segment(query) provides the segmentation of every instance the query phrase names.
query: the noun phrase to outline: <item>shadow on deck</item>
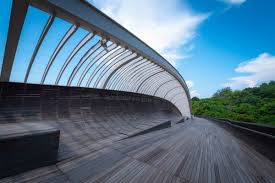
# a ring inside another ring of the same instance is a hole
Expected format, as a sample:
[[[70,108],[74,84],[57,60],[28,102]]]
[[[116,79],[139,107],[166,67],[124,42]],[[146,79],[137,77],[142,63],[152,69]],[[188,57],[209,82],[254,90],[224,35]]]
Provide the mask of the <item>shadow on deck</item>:
[[[167,129],[119,141],[106,145],[103,149],[89,153],[76,159],[72,159],[59,162],[56,166],[50,166],[35,170],[19,175],[1,180],[4,182],[42,181],[45,182],[144,182],[206,182],[212,183],[217,182],[234,182],[238,183],[243,182],[269,182],[271,183],[275,181],[275,167],[273,163],[265,157],[243,142],[236,138],[230,133],[211,121],[199,118],[195,118]]]

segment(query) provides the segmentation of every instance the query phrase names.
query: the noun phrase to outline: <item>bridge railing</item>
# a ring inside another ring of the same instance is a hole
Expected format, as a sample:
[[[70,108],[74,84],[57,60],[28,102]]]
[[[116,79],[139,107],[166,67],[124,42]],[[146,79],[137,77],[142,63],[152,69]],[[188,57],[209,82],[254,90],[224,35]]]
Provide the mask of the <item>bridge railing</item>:
[[[217,122],[217,124],[223,127],[237,137],[251,146],[256,150],[267,157],[274,162],[275,160],[275,136],[274,132],[275,128],[272,126],[263,125],[244,122],[241,122],[228,119],[218,118],[202,117],[216,122]]]

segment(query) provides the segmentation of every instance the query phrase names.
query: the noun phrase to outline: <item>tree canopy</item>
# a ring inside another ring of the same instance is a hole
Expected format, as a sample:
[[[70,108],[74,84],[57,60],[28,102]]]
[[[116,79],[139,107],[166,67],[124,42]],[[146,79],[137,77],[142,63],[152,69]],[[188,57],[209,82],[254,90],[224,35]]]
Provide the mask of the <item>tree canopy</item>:
[[[211,117],[220,118],[226,118],[234,120],[247,122],[258,123],[270,124],[275,125],[275,80],[270,82],[261,84],[259,87],[247,88],[240,90],[233,91],[228,87],[217,91],[212,97],[204,99],[200,99],[197,97],[192,98],[192,109],[194,115]]]

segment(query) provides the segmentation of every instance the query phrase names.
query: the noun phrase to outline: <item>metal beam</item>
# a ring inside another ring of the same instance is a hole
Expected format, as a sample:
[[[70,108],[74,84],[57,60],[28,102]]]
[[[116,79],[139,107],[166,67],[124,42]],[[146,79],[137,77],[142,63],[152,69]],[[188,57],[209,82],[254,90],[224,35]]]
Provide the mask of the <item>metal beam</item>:
[[[48,63],[44,72],[41,80],[41,84],[44,84],[45,80],[50,69],[55,59],[60,51],[64,46],[66,43],[75,32],[76,31],[78,27],[76,25],[72,25],[67,31],[63,37],[60,41],[58,45],[51,56],[49,61],[48,62]]]
[[[111,69],[117,64],[120,62],[124,61],[122,60],[127,60],[127,57],[131,56],[132,54],[129,50],[125,50],[125,52],[124,52],[109,64],[106,66],[100,74],[96,81],[94,85],[94,87],[98,87],[99,84],[102,79],[106,74]]]
[[[143,72],[147,71],[148,68],[151,69],[155,66],[154,65],[152,62],[147,61],[146,63],[145,61],[143,65],[138,68],[134,68],[134,70],[130,70],[128,69],[127,73],[129,70],[129,74],[127,74],[127,76],[123,78],[123,80],[119,81],[121,82],[115,85],[119,86],[116,88],[121,89],[123,89],[123,85],[126,81],[130,81],[131,80],[141,72],[142,69]],[[144,67],[148,67],[144,69],[143,69]],[[129,76],[131,78],[126,78]]]
[[[109,46],[105,48],[100,52],[89,62],[88,63],[81,75],[79,80],[77,84],[77,86],[81,86],[82,83],[84,79],[88,72],[94,64],[106,55],[108,55],[113,50],[117,47],[117,45],[113,43],[112,42],[110,46],[109,44]]]
[[[103,86],[103,90],[104,88],[105,90],[108,83],[111,78],[116,72],[116,71],[122,67],[123,66],[129,63],[139,57],[137,54],[136,56],[130,59],[123,63],[114,70],[113,70],[111,74],[110,72],[110,74],[106,80]]]
[[[16,52],[17,49],[20,36],[26,16],[29,4],[29,0],[14,0],[12,4],[12,8],[11,12],[10,21],[7,38],[7,42],[6,43],[4,56],[2,65],[0,81],[4,81],[8,82],[10,79],[10,77],[13,65]]]
[[[140,85],[138,87],[136,91],[137,92],[139,92],[139,90],[148,79],[160,73],[164,72],[166,71],[162,70],[156,73],[151,74],[151,75],[144,79]]]
[[[30,72],[36,56],[44,39],[48,32],[55,18],[55,16],[54,15],[50,15],[50,17],[49,17],[47,22],[41,34],[37,44],[36,45],[36,46],[33,53],[30,61],[28,67],[25,77],[24,82],[25,83],[27,82]]]
[[[178,96],[183,95],[183,92],[180,92],[176,94],[172,97],[171,98],[169,101],[171,101],[173,104],[173,99]]]
[[[155,91],[153,95],[156,96],[156,94],[159,90],[161,87],[170,82],[175,81],[175,79],[171,79],[167,81],[166,81],[159,86]]]
[[[116,47],[119,48],[115,50],[99,64],[98,64],[89,78],[87,83],[86,87],[89,87],[94,78],[97,74],[101,68],[109,62],[113,60],[111,59],[114,59],[120,55],[121,54],[122,54],[125,49],[125,48],[120,47]]]
[[[128,79],[129,76],[137,71],[140,67],[144,67],[145,63],[147,65],[152,63],[150,62],[149,62],[145,59],[141,58],[141,60],[136,60],[133,62],[129,63],[123,67],[121,69],[117,71],[116,76],[117,74],[117,78],[118,76],[122,76],[124,77],[120,80],[115,80],[115,75],[113,81],[114,81],[113,84],[115,86],[120,83],[120,84],[123,83],[124,80]],[[111,84],[110,86],[112,86]]]
[[[64,72],[71,61],[81,48],[94,37],[94,34],[92,33],[88,33],[78,44],[70,54],[67,58],[63,65],[62,66],[61,70],[60,71],[56,80],[55,84],[58,85],[59,82]]]
[[[133,83],[134,83],[136,84],[131,87],[132,92],[133,91],[136,92],[138,86],[139,88],[140,84],[143,80],[144,79],[157,72],[159,72],[163,70],[161,67],[157,66],[156,66],[151,69],[146,71],[142,71],[142,73],[135,78],[133,78],[132,82],[131,80],[128,82]]]
[[[158,88],[159,84],[162,84],[164,79],[164,81],[171,79],[171,77],[169,73],[166,72],[164,73],[163,74],[159,76],[160,75],[156,75],[149,80],[147,80],[143,87],[142,91],[141,89],[140,91],[144,93],[148,93],[149,95],[153,95],[154,91],[155,93],[156,88]]]
[[[69,77],[67,84],[67,86],[70,86],[74,78],[78,71],[81,67],[92,54],[96,52],[100,47],[101,49],[101,42],[100,40],[96,43],[88,50],[86,52],[82,57],[75,67],[74,68],[72,72]]]
[[[177,86],[173,88],[166,93],[163,98],[165,99],[168,94],[172,91],[176,89],[181,87],[182,86]]]
[[[160,67],[156,67],[153,63],[150,64],[153,64],[144,69],[140,68],[134,72],[135,74],[130,75],[130,78],[126,78],[123,82],[121,82],[120,86],[117,88],[121,89],[126,90],[126,87],[125,86],[129,84],[127,83],[131,84],[130,90],[133,91],[135,90],[132,90],[135,85],[136,85],[138,80],[143,77],[146,76],[152,72],[159,68]]]

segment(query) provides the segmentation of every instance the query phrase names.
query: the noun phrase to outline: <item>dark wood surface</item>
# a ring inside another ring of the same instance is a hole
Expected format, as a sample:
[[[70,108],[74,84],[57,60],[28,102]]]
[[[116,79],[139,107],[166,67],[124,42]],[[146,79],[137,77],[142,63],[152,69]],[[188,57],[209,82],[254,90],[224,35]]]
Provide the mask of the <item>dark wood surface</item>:
[[[1,124],[0,127],[0,179],[6,177],[18,174],[23,172],[42,167],[52,165],[57,163],[58,152],[60,131],[45,123],[10,123],[8,124]]]
[[[158,183],[165,182],[190,182],[209,183],[222,182],[235,183],[266,182],[275,183],[275,167],[273,163],[245,143],[234,136],[228,131],[211,121],[198,118],[174,125],[170,128],[122,140],[105,141],[104,148],[96,149],[76,158],[63,160],[55,166],[46,167],[21,174],[1,180],[0,182],[100,182],[138,182]]]

